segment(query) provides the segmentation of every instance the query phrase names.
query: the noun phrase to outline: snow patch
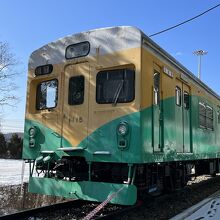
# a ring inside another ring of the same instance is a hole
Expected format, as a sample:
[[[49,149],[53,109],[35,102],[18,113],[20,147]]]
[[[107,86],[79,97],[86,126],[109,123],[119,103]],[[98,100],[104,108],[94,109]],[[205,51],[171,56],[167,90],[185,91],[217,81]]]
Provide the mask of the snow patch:
[[[23,160],[2,159],[0,159],[0,160],[0,185],[16,185],[21,184],[22,178],[22,166]],[[27,164],[25,164],[24,178],[24,182],[28,182],[29,174],[29,165]]]

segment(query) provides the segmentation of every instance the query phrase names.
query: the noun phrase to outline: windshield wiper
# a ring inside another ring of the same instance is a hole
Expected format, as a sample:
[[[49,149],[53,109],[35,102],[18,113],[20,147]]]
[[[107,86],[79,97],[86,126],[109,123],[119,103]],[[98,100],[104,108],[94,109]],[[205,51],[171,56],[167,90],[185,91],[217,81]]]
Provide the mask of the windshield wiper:
[[[117,104],[118,99],[124,84],[124,78],[119,84],[114,95],[113,102],[112,106],[116,106]]]

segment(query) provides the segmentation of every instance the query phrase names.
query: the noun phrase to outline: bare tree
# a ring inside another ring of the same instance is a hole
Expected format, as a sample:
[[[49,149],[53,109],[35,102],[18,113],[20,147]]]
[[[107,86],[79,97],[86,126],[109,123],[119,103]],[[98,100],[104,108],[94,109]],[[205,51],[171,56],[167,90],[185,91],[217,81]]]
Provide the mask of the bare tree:
[[[13,53],[10,52],[10,49],[8,43],[2,42],[0,40],[0,106],[8,105],[12,106],[16,106],[15,105],[18,100],[18,98],[14,93],[17,87],[15,83],[15,78],[17,74],[15,70],[15,66],[19,64]]]

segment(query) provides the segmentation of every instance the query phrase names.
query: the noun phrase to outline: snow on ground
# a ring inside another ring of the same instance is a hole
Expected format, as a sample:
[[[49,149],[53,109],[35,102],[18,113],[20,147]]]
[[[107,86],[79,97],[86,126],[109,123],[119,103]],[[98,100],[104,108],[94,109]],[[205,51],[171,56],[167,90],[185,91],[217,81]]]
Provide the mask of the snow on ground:
[[[22,168],[23,160],[2,159],[0,159],[0,160],[0,185],[14,185],[21,184],[22,178]],[[24,182],[28,182],[29,170],[29,165],[27,164],[25,164],[24,177]]]

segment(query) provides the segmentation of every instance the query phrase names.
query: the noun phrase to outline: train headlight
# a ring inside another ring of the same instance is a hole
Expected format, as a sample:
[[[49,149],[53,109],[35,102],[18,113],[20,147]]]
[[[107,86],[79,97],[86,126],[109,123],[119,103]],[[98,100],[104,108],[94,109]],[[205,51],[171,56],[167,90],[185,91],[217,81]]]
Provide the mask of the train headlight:
[[[29,130],[29,135],[31,138],[35,137],[36,133],[36,128],[35,127],[31,127]]]
[[[124,136],[128,134],[128,132],[129,128],[127,123],[125,122],[121,122],[118,126],[118,127],[117,131],[119,135]]]
[[[34,126],[30,128],[28,132],[29,136],[29,147],[31,148],[35,147],[36,144],[35,139],[35,138],[37,134],[37,127]]]

